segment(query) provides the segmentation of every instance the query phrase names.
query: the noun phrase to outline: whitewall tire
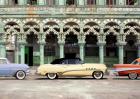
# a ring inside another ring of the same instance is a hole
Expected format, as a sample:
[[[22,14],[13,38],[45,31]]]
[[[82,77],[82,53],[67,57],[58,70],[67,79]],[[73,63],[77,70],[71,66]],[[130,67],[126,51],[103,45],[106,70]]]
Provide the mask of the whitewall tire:
[[[93,78],[98,79],[102,79],[104,74],[103,73],[102,71],[95,71],[94,73],[93,71],[93,76],[92,74]]]
[[[57,78],[57,74],[55,73],[48,73],[47,76],[49,79],[56,79]]]
[[[133,79],[131,80],[137,79],[138,75],[137,73],[129,73],[128,75],[129,79]]]
[[[22,80],[25,79],[26,75],[27,74],[23,71],[17,71],[16,75],[16,79]]]

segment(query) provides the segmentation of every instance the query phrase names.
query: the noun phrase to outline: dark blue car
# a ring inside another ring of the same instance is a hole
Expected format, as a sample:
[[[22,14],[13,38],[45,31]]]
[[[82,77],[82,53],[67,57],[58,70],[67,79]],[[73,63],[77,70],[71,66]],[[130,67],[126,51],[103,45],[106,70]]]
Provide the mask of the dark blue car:
[[[6,58],[0,58],[0,76],[3,77],[17,77],[15,78],[21,80],[25,79],[26,75],[29,74],[29,66],[28,66],[25,64],[13,64],[9,62]]]

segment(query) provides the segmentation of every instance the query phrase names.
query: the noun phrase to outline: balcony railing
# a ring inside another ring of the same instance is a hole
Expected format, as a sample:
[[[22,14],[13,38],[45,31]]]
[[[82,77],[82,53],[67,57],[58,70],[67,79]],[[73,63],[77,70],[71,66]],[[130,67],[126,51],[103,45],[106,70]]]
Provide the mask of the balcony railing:
[[[0,14],[140,14],[140,6],[49,6],[51,7],[45,6],[0,6]]]

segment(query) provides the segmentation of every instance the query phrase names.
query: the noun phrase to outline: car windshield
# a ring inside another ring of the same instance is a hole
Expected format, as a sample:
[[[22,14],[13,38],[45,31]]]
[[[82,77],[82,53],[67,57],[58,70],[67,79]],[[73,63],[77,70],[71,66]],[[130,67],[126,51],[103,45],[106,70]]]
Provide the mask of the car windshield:
[[[55,60],[50,63],[53,64],[61,64],[61,61],[63,60],[59,59],[55,59]]]
[[[135,60],[130,64],[138,64],[140,63],[136,60]]]
[[[7,64],[7,63],[6,59],[0,59],[0,64]]]

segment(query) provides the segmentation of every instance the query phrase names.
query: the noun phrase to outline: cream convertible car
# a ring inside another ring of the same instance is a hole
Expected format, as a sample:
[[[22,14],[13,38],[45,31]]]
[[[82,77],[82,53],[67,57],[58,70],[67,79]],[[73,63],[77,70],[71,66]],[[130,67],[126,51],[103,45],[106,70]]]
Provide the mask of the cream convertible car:
[[[81,60],[78,58],[71,59],[61,58],[62,59],[58,59],[54,60],[51,64],[46,64],[39,66],[37,70],[37,74],[46,76],[50,79],[53,79],[64,76],[71,76],[80,77],[87,76],[91,76],[96,79],[100,79],[103,78],[104,75],[106,71],[107,67],[103,64],[83,64]]]

